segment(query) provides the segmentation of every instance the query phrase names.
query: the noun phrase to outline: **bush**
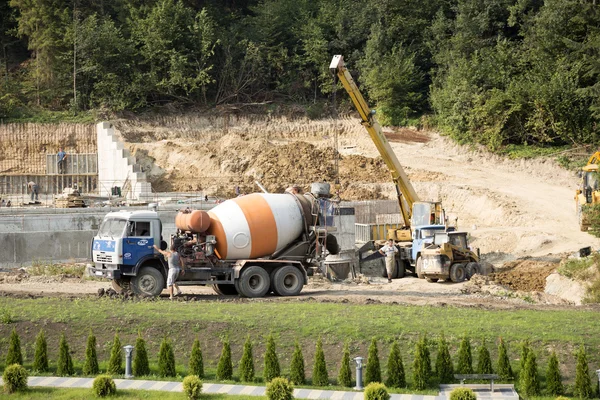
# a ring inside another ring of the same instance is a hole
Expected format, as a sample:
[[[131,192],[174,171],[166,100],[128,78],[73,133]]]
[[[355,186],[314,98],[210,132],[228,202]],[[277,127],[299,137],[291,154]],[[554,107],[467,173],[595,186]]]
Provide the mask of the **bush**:
[[[37,336],[36,340],[36,344],[34,356],[33,370],[39,372],[44,372],[48,371],[47,343],[44,331],[40,330],[39,334]]]
[[[377,382],[372,382],[366,386],[364,393],[364,400],[389,400],[391,396],[390,396],[386,387],[384,384]]]
[[[253,358],[252,343],[249,336],[248,336],[244,346],[243,354],[239,364],[239,375],[242,382],[253,382],[255,374],[255,371]]]
[[[520,367],[519,372],[519,380],[521,375],[522,371],[524,371],[526,362],[527,360],[528,353],[530,352],[530,348],[528,340],[525,340],[521,345],[520,365],[518,366]]]
[[[85,362],[83,368],[83,375],[97,375],[99,372],[99,367],[97,358],[96,345],[96,337],[90,332],[87,340],[86,353],[86,357]]]
[[[374,382],[382,382],[381,371],[379,359],[378,354],[378,350],[376,338],[372,338],[372,340],[368,350],[368,356],[366,366],[365,379],[364,381],[365,385]]]
[[[483,339],[482,343],[479,349],[478,353],[477,374],[493,374],[492,364],[490,354],[486,346],[485,339]]]
[[[267,399],[272,400],[290,400],[294,399],[293,394],[293,386],[287,379],[280,377],[275,377],[268,383],[266,389],[266,393]]]
[[[502,338],[500,338],[498,348],[498,353],[497,372],[501,379],[505,380],[509,380],[514,379],[514,375],[507,352],[504,342]]]
[[[524,367],[523,371],[521,371],[519,381],[520,379],[520,388],[525,395],[529,397],[534,396],[538,396],[540,393],[540,387],[537,368],[536,357],[534,352],[530,349],[528,349],[527,354],[527,358]]]
[[[195,400],[199,399],[202,389],[202,382],[200,378],[196,375],[189,375],[184,378],[182,385],[184,394],[187,396],[188,400]]]
[[[218,362],[216,376],[216,380],[231,380],[233,377],[233,367],[232,363],[231,354],[230,344],[228,339],[223,341],[223,345],[221,355]]]
[[[404,368],[402,359],[398,343],[394,341],[389,355],[387,367],[387,377],[386,386],[393,388],[401,388],[406,386],[406,381]]]
[[[159,371],[159,376],[164,377],[172,377],[176,376],[175,359],[173,349],[171,344],[169,340],[165,337],[161,343],[159,351],[158,367]]]
[[[438,344],[438,348],[435,366],[437,376],[441,384],[446,384],[450,383],[454,381],[454,368],[452,360],[449,351],[448,345],[446,341],[444,336],[442,335],[439,340]]]
[[[135,351],[132,368],[133,375],[138,377],[142,376],[146,376],[150,374],[150,370],[148,356],[145,341],[142,337],[139,331],[135,344]]]
[[[101,375],[94,379],[92,388],[93,392],[96,396],[101,397],[114,396],[116,393],[116,386],[111,376],[107,375]]]
[[[450,394],[449,400],[477,400],[477,398],[475,394],[472,389],[466,388],[457,388],[453,390],[452,390]]]
[[[111,351],[107,373],[113,375],[118,375],[123,374],[123,353],[121,343],[118,334],[115,334]]]
[[[324,352],[322,346],[322,340],[319,336],[316,346],[315,361],[313,369],[312,380],[312,384],[316,386],[328,386],[329,382],[328,374],[325,359]]]
[[[576,377],[575,378],[574,395],[582,399],[588,399],[593,397],[592,388],[589,370],[585,348],[581,345],[577,353]]]
[[[204,378],[204,374],[203,355],[200,346],[200,341],[196,338],[193,344],[189,362],[189,372],[191,375],[195,375],[200,378]]]
[[[296,339],[294,352],[292,356],[291,364],[290,369],[290,380],[293,384],[297,385],[301,385],[305,384],[305,368],[303,356],[301,349],[297,340]]]
[[[267,340],[267,344],[264,359],[264,367],[263,372],[264,380],[267,384],[269,382],[274,378],[281,376],[279,361],[276,352],[276,348],[274,339],[271,333]]]
[[[12,364],[7,367],[4,371],[2,378],[4,383],[4,391],[10,394],[19,391],[25,391],[28,386],[27,382],[28,374],[27,370],[19,364]]]
[[[345,387],[352,387],[352,376],[350,364],[350,354],[349,349],[347,341],[344,346],[342,359],[338,375],[338,385]]]
[[[428,373],[427,363],[429,362],[429,357],[427,349],[426,350],[427,343],[424,337],[416,343],[415,356],[413,362],[413,379],[414,387],[418,390],[422,390],[426,388],[430,377]]]
[[[63,333],[60,340],[59,347],[59,354],[57,364],[57,376],[69,376],[74,374],[74,369],[72,360],[67,342],[64,333]]]
[[[547,371],[546,376],[547,389],[547,393],[554,396],[558,396],[562,394],[564,389],[562,383],[558,360],[556,353],[553,351],[548,361]]]
[[[458,357],[457,374],[473,374],[472,359],[471,347],[469,338],[465,336],[461,341],[458,353]]]
[[[15,328],[13,328],[9,341],[9,346],[5,365],[9,365],[16,364],[23,365],[23,359],[22,355],[19,335],[17,333]]]

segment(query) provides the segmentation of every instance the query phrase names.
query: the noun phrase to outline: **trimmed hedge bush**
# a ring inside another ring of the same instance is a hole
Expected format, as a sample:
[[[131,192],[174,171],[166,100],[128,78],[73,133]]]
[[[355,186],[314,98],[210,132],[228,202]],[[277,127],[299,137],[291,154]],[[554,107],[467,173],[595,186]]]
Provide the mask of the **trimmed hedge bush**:
[[[558,396],[563,394],[564,389],[562,384],[562,380],[559,368],[559,364],[557,356],[555,352],[553,351],[548,361],[546,376],[546,381],[547,393],[554,396]]]
[[[252,343],[249,336],[248,336],[245,343],[242,357],[239,364],[239,374],[241,382],[254,382],[255,372],[253,356],[253,348]]]
[[[374,382],[382,382],[381,371],[380,363],[378,355],[378,350],[376,338],[372,338],[372,340],[368,350],[368,356],[366,366],[366,370],[364,379],[364,383],[368,385],[369,383]]]
[[[429,382],[430,374],[428,371],[429,355],[427,348],[427,343],[423,336],[416,344],[415,353],[413,364],[413,384],[416,390],[422,390],[426,388]],[[430,364],[429,369],[430,371]]]
[[[6,368],[3,374],[4,390],[7,393],[21,392],[27,390],[28,385],[27,383],[28,373],[25,368],[18,364],[12,364]]]
[[[453,390],[452,390],[450,394],[449,400],[477,400],[477,398],[475,394],[472,389],[466,388],[457,388]]]
[[[534,396],[540,395],[540,386],[537,367],[536,356],[532,349],[528,349],[527,354],[527,358],[524,367],[519,376],[520,384],[520,388],[525,395],[529,397]]]
[[[497,372],[501,379],[506,380],[511,380],[515,377],[511,366],[506,347],[504,342],[502,338],[499,338],[498,353]]]
[[[471,347],[469,338],[465,336],[461,341],[458,353],[458,362],[456,370],[457,374],[473,374],[472,359]]]
[[[218,362],[216,376],[216,380],[231,380],[233,377],[233,367],[232,363],[231,354],[230,344],[228,339],[223,341],[223,345],[221,355]]]
[[[145,342],[140,333],[138,333],[138,337],[136,339],[135,347],[135,351],[132,368],[133,375],[138,377],[142,376],[146,376],[150,374],[150,369],[148,357]]]
[[[5,365],[9,365],[16,364],[23,365],[23,359],[22,355],[19,335],[17,333],[14,327],[10,335],[8,351]]]
[[[69,376],[74,374],[74,368],[72,359],[70,353],[69,347],[67,343],[64,333],[61,336],[59,347],[59,354],[57,364],[57,370],[56,372],[58,376]]]
[[[200,378],[196,375],[189,375],[184,378],[182,383],[183,389],[184,394],[186,395],[188,400],[195,400],[199,399],[201,394],[202,388],[202,382]]]
[[[290,380],[293,384],[297,385],[301,385],[305,384],[306,380],[305,375],[305,367],[303,355],[301,349],[297,340],[296,339],[295,345],[295,349],[292,357],[290,369]]]
[[[338,385],[346,387],[352,387],[352,376],[350,364],[350,354],[349,350],[348,343],[346,342],[343,349],[343,354],[339,371],[338,376]]]
[[[97,358],[96,345],[96,337],[90,332],[87,340],[86,353],[86,357],[84,365],[82,371],[84,375],[97,375],[99,372],[99,367]]]
[[[92,389],[94,394],[99,397],[103,397],[112,396],[116,394],[116,386],[111,376],[107,375],[101,375],[94,379]]]
[[[576,378],[575,378],[574,395],[582,399],[588,399],[593,397],[591,380],[587,361],[587,357],[585,349],[582,344],[577,352]]]
[[[397,341],[394,341],[389,355],[387,367],[387,381],[385,382],[388,387],[397,388],[401,388],[406,387],[406,380],[403,362],[400,351],[399,345]]]
[[[269,400],[290,400],[294,399],[293,394],[293,385],[285,378],[279,377],[275,377],[267,384],[266,391],[266,395]]]
[[[196,338],[193,344],[189,362],[189,374],[198,376],[200,378],[204,378],[204,371],[203,356],[198,338]]]
[[[312,384],[316,386],[326,386],[329,384],[329,380],[324,353],[322,346],[322,340],[319,336],[316,346],[316,350],[313,370],[312,379]]]
[[[44,331],[40,329],[40,331],[36,338],[36,344],[34,356],[33,370],[39,372],[44,372],[48,371],[47,343]]]
[[[364,393],[364,400],[389,400],[391,396],[390,395],[385,385],[381,383],[377,382],[372,382],[366,386]]]
[[[176,376],[175,359],[173,349],[171,344],[169,340],[165,337],[162,342],[159,351],[158,368],[159,366],[159,375],[162,377],[172,377]]]
[[[454,382],[454,368],[449,349],[448,344],[445,339],[444,335],[442,335],[439,340],[438,344],[438,348],[435,366],[436,374],[441,384],[448,384]]]
[[[113,375],[118,375],[123,374],[123,353],[121,343],[118,334],[115,334],[111,351],[107,373]]]
[[[276,351],[275,341],[273,335],[271,334],[268,336],[266,349],[264,357],[264,364],[263,375],[265,383],[270,382],[274,378],[279,377],[281,374],[280,367]]]
[[[480,346],[478,351],[477,374],[493,374],[493,370],[492,365],[490,354],[486,346],[485,338]]]

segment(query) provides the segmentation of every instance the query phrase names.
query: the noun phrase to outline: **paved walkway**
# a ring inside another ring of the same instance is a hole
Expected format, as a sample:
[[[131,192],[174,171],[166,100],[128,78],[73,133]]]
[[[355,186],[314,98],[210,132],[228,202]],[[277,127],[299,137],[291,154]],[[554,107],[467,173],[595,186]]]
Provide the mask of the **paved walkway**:
[[[29,386],[68,388],[91,388],[94,378],[60,377],[33,377],[28,378]],[[183,391],[181,382],[118,379],[114,379],[117,389],[134,389],[179,392]],[[363,392],[322,390],[312,389],[294,389],[294,397],[300,399],[364,400]],[[264,396],[266,388],[262,386],[253,386],[211,383],[203,383],[202,393],[215,393],[235,395]],[[491,397],[488,390],[485,394],[485,388],[477,388],[476,392],[479,398],[490,400],[519,400],[514,389],[513,385],[495,385],[497,388]],[[391,394],[391,400],[446,400],[451,386],[461,386],[459,385],[442,385],[442,390],[439,396],[410,394]],[[468,387],[479,385],[464,385]],[[1,377],[0,384],[3,384]]]

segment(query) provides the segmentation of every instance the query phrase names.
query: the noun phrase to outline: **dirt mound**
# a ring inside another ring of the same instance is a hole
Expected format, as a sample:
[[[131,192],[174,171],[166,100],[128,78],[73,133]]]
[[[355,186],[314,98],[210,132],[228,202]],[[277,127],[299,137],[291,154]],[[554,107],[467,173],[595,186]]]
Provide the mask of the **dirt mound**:
[[[546,278],[559,266],[559,262],[551,261],[543,261],[531,259],[521,259],[505,263],[499,271],[489,277],[498,284],[507,286],[514,290],[534,292],[544,292],[546,284]]]

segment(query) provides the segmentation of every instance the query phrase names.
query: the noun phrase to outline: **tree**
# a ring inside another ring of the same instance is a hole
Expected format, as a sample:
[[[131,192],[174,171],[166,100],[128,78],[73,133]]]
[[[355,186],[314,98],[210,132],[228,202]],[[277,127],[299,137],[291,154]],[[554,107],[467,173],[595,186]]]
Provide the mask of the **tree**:
[[[502,338],[499,339],[498,350],[497,373],[503,380],[509,380],[514,379],[514,374],[510,362],[505,344]]]
[[[406,387],[406,380],[403,362],[399,346],[397,341],[395,340],[392,345],[389,356],[388,360],[387,369],[387,379],[385,383],[386,386],[392,388],[402,388]]]
[[[316,345],[315,360],[313,369],[312,380],[312,384],[318,386],[328,386],[329,382],[328,374],[325,359],[324,352],[322,346],[322,341],[320,337],[319,338]]]
[[[346,387],[352,387],[352,376],[350,364],[350,353],[348,343],[347,341],[344,346],[342,358],[338,375],[338,385]]]
[[[164,377],[172,377],[176,376],[175,359],[173,349],[170,341],[164,336],[159,351],[158,362],[159,376]]]
[[[376,338],[372,338],[372,340],[368,350],[367,366],[366,367],[365,380],[364,384],[367,385],[373,382],[382,382],[381,371]]]
[[[99,372],[99,368],[96,349],[96,338],[90,330],[87,340],[86,351],[86,357],[84,365],[82,371],[84,375],[97,375]]]
[[[48,371],[47,341],[46,340],[44,331],[40,330],[39,334],[37,336],[36,341],[36,345],[34,357],[33,370],[39,372],[44,372]]]
[[[121,343],[117,332],[114,337],[113,344],[111,349],[111,353],[108,366],[107,373],[113,375],[119,375],[123,373],[123,365],[122,367],[123,359],[123,353]]]
[[[588,399],[593,397],[591,381],[585,348],[582,344],[577,352],[577,360],[575,382],[574,391],[574,395],[582,399]]]
[[[520,379],[520,389],[528,396],[536,396],[540,394],[540,387],[535,353],[530,349],[527,352],[527,358],[525,363],[524,370],[520,374],[519,381]]]
[[[204,378],[204,371],[203,356],[198,338],[196,338],[193,344],[189,362],[189,374],[198,376],[200,378]]]
[[[452,360],[449,351],[448,345],[445,339],[444,335],[442,335],[439,340],[436,361],[435,366],[436,374],[441,384],[446,384],[450,383],[454,381],[454,368]]]
[[[217,371],[216,376],[217,380],[231,380],[233,377],[233,369],[230,344],[228,339],[225,339],[223,342],[222,352],[217,366]]]
[[[473,374],[471,346],[469,338],[466,335],[462,340],[459,347],[458,356],[457,373],[462,374]]]
[[[490,354],[487,348],[485,343],[485,339],[483,339],[480,347],[478,353],[477,374],[493,374],[493,370],[492,365]]]
[[[422,390],[426,388],[428,384],[430,376],[427,371],[431,368],[426,366],[429,361],[428,350],[426,349],[427,343],[424,335],[416,344],[415,350],[415,354],[413,362],[413,382],[415,389]]]
[[[521,344],[521,355],[520,362],[519,379],[522,372],[525,368],[525,363],[526,365],[528,355],[531,350],[530,347],[529,342],[530,341],[526,340]]]
[[[559,364],[557,356],[555,352],[553,351],[548,361],[547,371],[546,375],[546,379],[547,393],[553,396],[559,396],[563,394],[564,389],[562,383],[562,379],[559,368]]]
[[[57,364],[57,376],[69,376],[74,374],[74,369],[72,359],[69,351],[69,347],[66,340],[64,333],[61,336],[59,346],[59,352]]]
[[[135,354],[132,367],[134,376],[140,377],[142,376],[146,376],[150,374],[150,369],[147,351],[146,347],[146,343],[142,336],[140,331],[138,333],[135,344]]]
[[[15,328],[13,328],[9,341],[9,345],[6,360],[6,366],[16,364],[23,365],[23,359],[22,355],[19,335],[17,333]]]
[[[305,368],[303,355],[299,344],[297,340],[295,342],[294,354],[293,352],[290,368],[290,380],[293,384],[298,385],[304,385],[306,380],[305,377]]]
[[[272,379],[281,375],[279,362],[277,356],[275,342],[274,338],[272,334],[270,334],[267,339],[267,344],[264,359],[264,366],[263,373],[264,381],[267,382],[271,381]]]
[[[249,336],[248,336],[244,346],[243,354],[239,364],[239,374],[241,382],[253,382],[255,373],[252,348],[252,343]]]

